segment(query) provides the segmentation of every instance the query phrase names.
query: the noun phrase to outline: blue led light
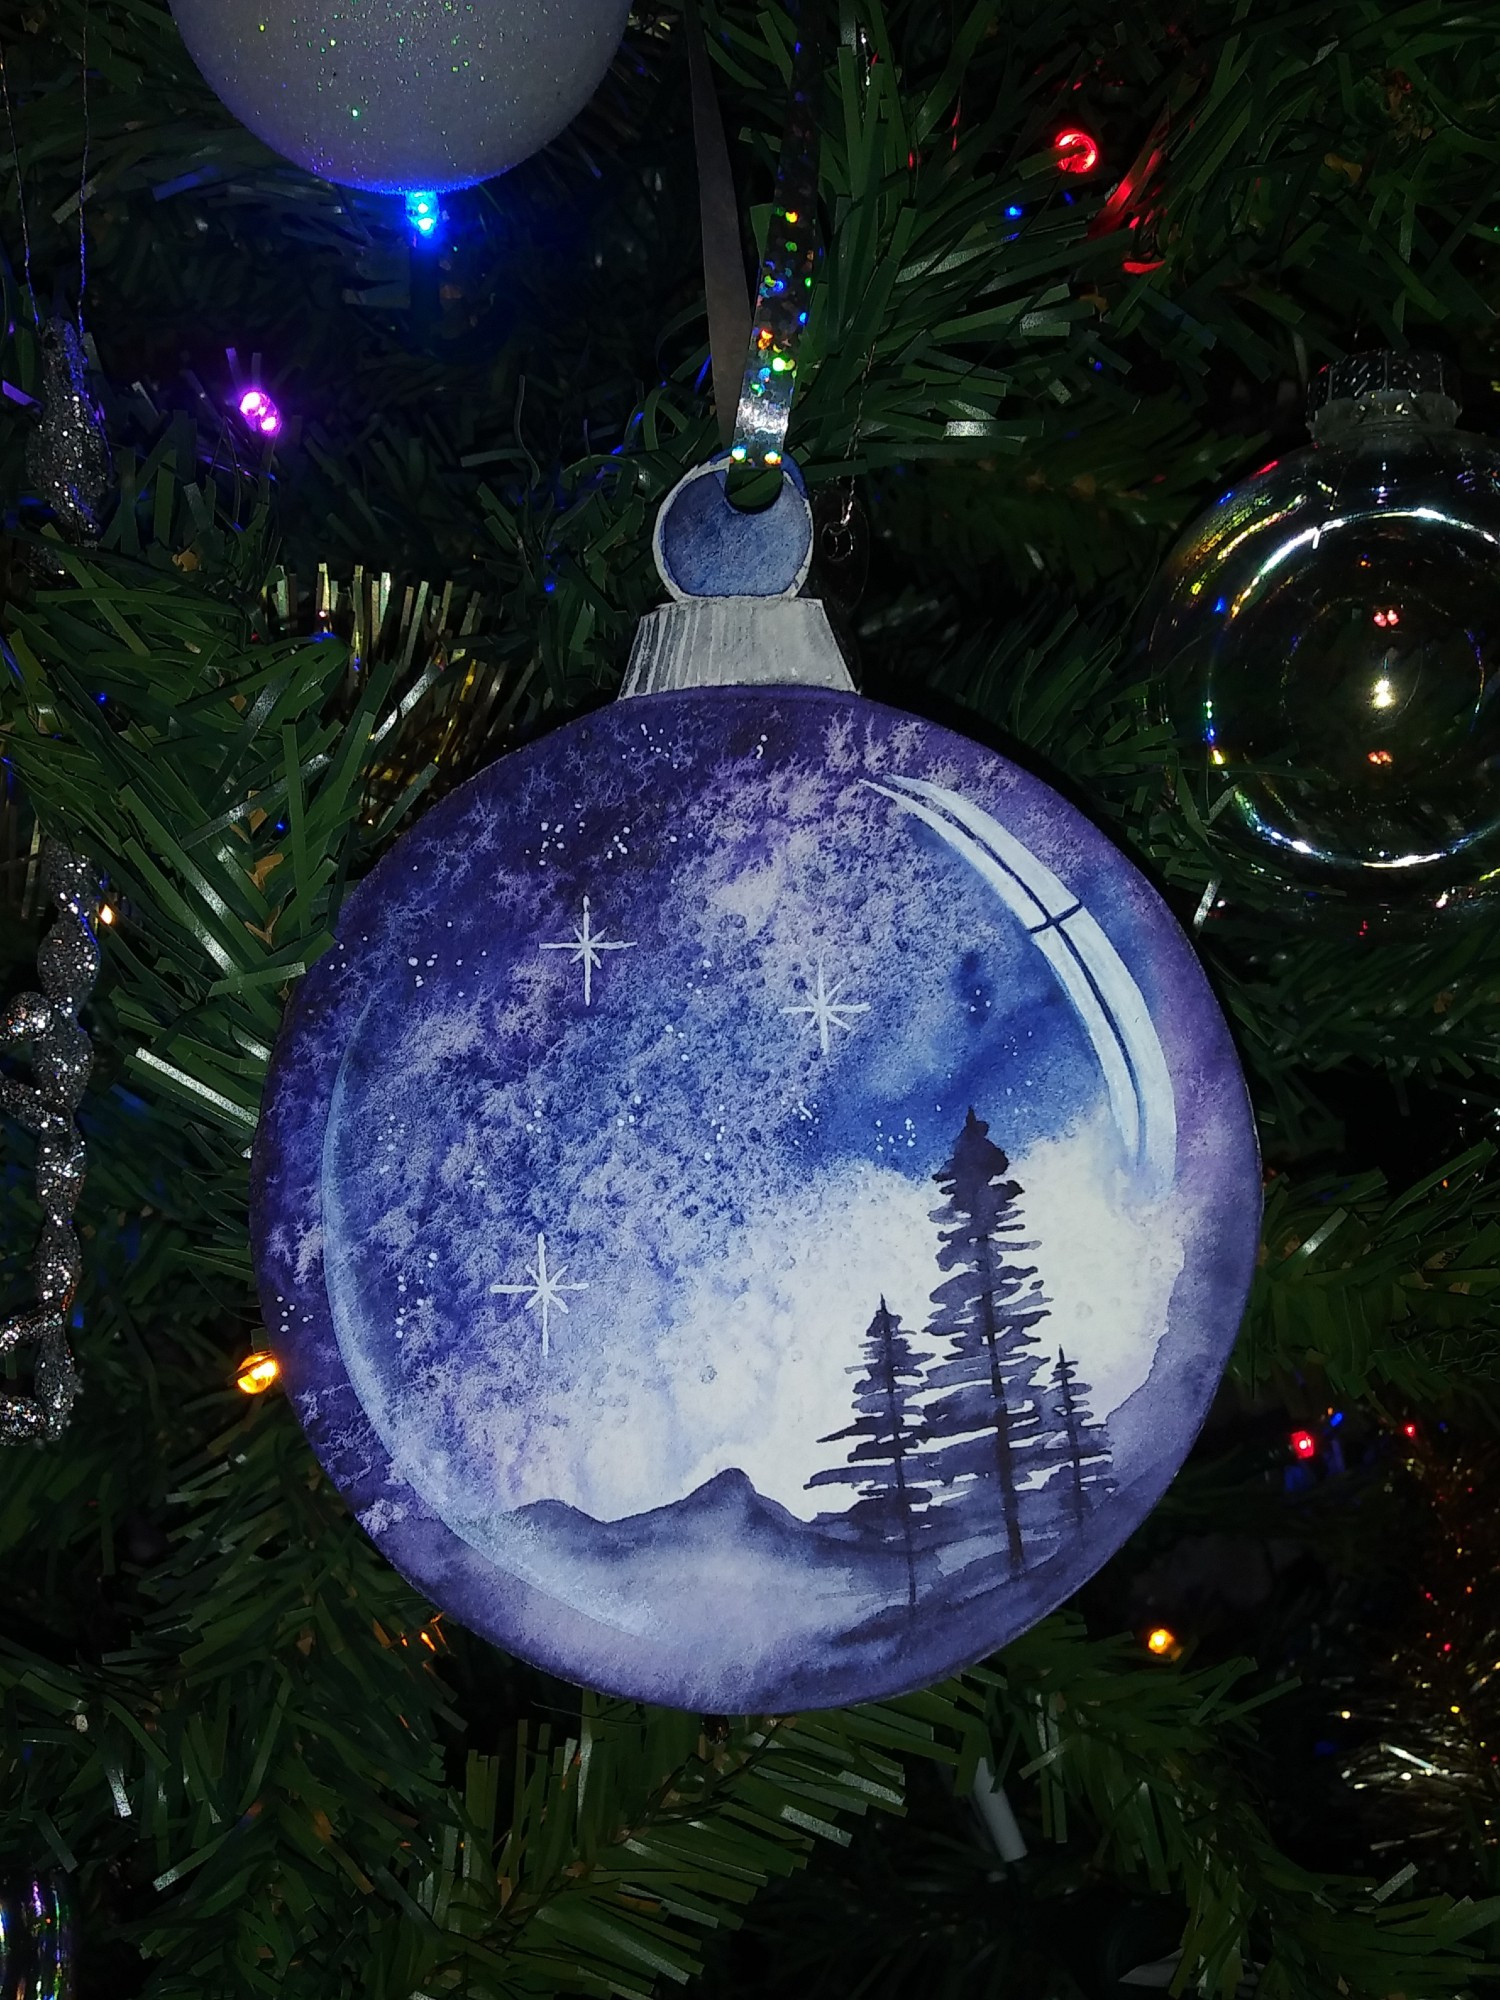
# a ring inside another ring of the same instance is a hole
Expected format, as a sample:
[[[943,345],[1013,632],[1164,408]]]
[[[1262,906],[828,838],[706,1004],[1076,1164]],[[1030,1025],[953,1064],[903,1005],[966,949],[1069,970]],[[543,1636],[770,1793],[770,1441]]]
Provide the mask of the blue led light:
[[[1329,1416],[1328,1421],[1330,1427],[1336,1427],[1342,1424],[1344,1420],[1344,1413],[1341,1411],[1335,1411]]]
[[[1018,204],[1012,204],[1007,206],[1005,212],[1008,217],[1015,218],[1022,216],[1023,212],[1023,208]]]
[[[437,231],[441,218],[438,195],[432,192],[409,192],[404,199],[407,221],[417,236],[428,241]]]

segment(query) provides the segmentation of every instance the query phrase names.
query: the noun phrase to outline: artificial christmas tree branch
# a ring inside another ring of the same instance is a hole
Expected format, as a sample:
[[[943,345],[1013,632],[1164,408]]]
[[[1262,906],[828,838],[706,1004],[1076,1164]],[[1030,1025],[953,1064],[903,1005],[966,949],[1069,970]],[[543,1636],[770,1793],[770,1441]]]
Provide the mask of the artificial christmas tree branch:
[[[32,713],[67,722],[64,732],[37,735],[17,710],[10,745],[33,796],[63,813],[114,859],[124,919],[108,999],[115,1061],[123,1057],[161,1103],[163,1119],[175,1135],[188,1123],[200,1158],[212,1161],[218,1227],[189,1234],[177,1253],[198,1267],[249,1276],[242,1229],[234,1204],[277,995],[325,939],[331,888],[368,844],[371,831],[362,819],[363,781],[380,755],[374,736],[400,705],[399,655],[370,673],[354,712],[335,724],[328,712],[347,676],[340,642],[251,644],[247,612],[222,603],[172,569],[140,571],[133,582],[122,581],[117,559],[70,555],[71,588],[40,594],[12,623],[20,689]],[[61,1821],[38,1800],[66,1853],[74,1857],[108,1827],[117,1841],[132,1830],[121,1820],[109,1776],[116,1769],[130,1799],[129,1771],[171,1779],[179,1802],[153,1823],[162,1895],[182,1884],[170,1927],[150,1926],[141,1933],[144,1947],[183,1967],[183,1981],[227,1977],[235,1954],[267,1952],[285,1991],[306,1948],[305,1911],[343,1881],[361,1898],[375,1897],[382,1870],[398,1885],[349,1936],[344,1961],[318,1958],[319,1978],[353,1977],[353,1966],[416,1950],[403,1926],[415,1922],[402,1899],[437,1902],[460,1854],[456,1844],[446,1864],[440,1842],[405,1878],[395,1872],[407,1841],[438,1798],[430,1748],[395,1794],[397,1818],[362,1803],[341,1779],[337,1796],[348,1821],[333,1816],[330,1786],[307,1762],[309,1736],[286,1781],[297,1799],[314,1798],[307,1823],[294,1803],[281,1807],[263,1831],[256,1816],[240,1842],[229,1838],[232,1806],[237,1826],[254,1803],[250,1780],[264,1751],[258,1784],[271,1766],[276,1747],[264,1731],[230,1730],[230,1716],[264,1715],[279,1734],[286,1716],[300,1717],[346,1773],[363,1757],[388,1775],[380,1784],[386,1794],[396,1767],[411,1768],[409,1755],[392,1761],[400,1735],[358,1752],[344,1722],[350,1699],[334,1685],[316,1687],[327,1719],[317,1725],[274,1673],[267,1679],[256,1663],[301,1654],[301,1674],[326,1657],[359,1672],[366,1644],[356,1637],[373,1617],[384,1632],[420,1630],[420,1610],[344,1519],[316,1472],[310,1494],[295,1466],[307,1463],[286,1424],[251,1421],[249,1428],[208,1440],[206,1467],[174,1489],[190,1512],[183,1525],[183,1557],[155,1572],[152,1589],[170,1608],[154,1617],[143,1640],[122,1659],[107,1661],[102,1683],[73,1675],[48,1698],[54,1706],[101,1700],[114,1721],[88,1740],[96,1791],[75,1772],[62,1788],[78,1799],[78,1815]],[[899,1773],[889,1766],[862,1767],[856,1755],[862,1727],[808,1722],[789,1741],[793,1764],[746,1762],[747,1803],[768,1783],[772,1791],[752,1811],[751,1832],[705,1834],[706,1875],[680,1859],[680,1835],[667,1834],[659,1857],[651,1847],[619,1876],[614,1865],[569,1876],[567,1892],[551,1888],[550,1864],[542,1863],[533,1918],[517,1929],[528,1902],[512,1913],[508,1902],[531,1864],[523,1859],[524,1826],[541,1821],[547,1785],[564,1797],[573,1783],[575,1750],[538,1766],[528,1783],[545,1785],[510,1828],[510,1849],[493,1866],[510,1887],[503,1905],[482,1901],[478,1918],[462,1896],[457,1903],[480,1928],[473,1973],[535,1963],[533,1991],[612,1991],[650,1991],[641,1982],[670,1964],[682,1972],[693,1964],[690,1937],[651,1912],[656,1899],[665,1910],[681,1895],[696,1900],[691,1926],[725,1919],[735,1900],[727,1887],[715,1901],[713,1880],[760,1880],[780,1866],[784,1826],[796,1842],[817,1828],[819,1799],[829,1828],[854,1804],[900,1794]],[[1252,1924],[1269,1920],[1275,1937],[1284,1939],[1286,1918],[1254,1916],[1276,1875],[1271,1848],[1254,1864],[1242,1854],[1216,1874],[1190,1845],[1168,1869],[1170,1879],[1191,1880],[1205,1952],[1228,1965],[1251,1949]],[[1282,1359],[1331,1346],[1323,1290],[1279,1280],[1284,1297],[1268,1320],[1279,1329]],[[204,1792],[203,1747],[190,1733],[175,1740],[212,1686],[222,1686],[223,1749],[243,1738],[239,1759]],[[169,1727],[159,1714],[144,1746],[128,1720],[136,1708],[110,1709],[123,1673],[158,1689],[168,1667],[182,1692],[172,1698],[181,1721]],[[420,1701],[398,1675],[400,1693],[361,1688],[355,1707],[382,1716],[428,1712],[428,1743],[444,1712],[441,1695],[428,1682],[419,1683]],[[1401,1977],[1416,1980],[1429,1960],[1451,1979],[1443,1941],[1459,1936],[1439,1909],[1413,1937],[1399,1937]],[[1423,1349],[1421,1363],[1406,1342],[1395,1348],[1386,1379],[1429,1389],[1442,1381],[1440,1346]],[[1089,1714],[1085,1663],[1076,1658],[1061,1688],[1062,1712]],[[1381,1252],[1397,1277],[1413,1254],[1389,1217],[1378,1223]],[[1459,1238],[1464,1193],[1438,1189],[1407,1200],[1406,1215],[1415,1224],[1434,1191],[1448,1202]],[[603,1781],[607,1820],[622,1817],[638,1829],[641,1808],[630,1808],[613,1780]],[[1156,1835],[1120,1830],[1122,1867],[1152,1853]],[[875,1741],[911,1752],[904,1721],[875,1718]],[[1129,1707],[1128,1738],[1148,1754],[1153,1732],[1145,1707]],[[224,1910],[242,1905],[256,1913],[249,1932],[221,1938]],[[746,1724],[724,1751],[729,1769],[754,1749],[758,1725]],[[300,1518],[308,1552],[300,1582],[283,1540]],[[420,1948],[430,1972],[459,1947],[440,1931]],[[1265,1368],[1265,1317],[1252,1318],[1248,1366]],[[962,1740],[964,1713],[949,1700],[927,1714],[946,1719],[949,1742]],[[1318,1946],[1314,1966],[1330,1951],[1355,1952],[1351,1934],[1335,1926],[1330,1944]],[[680,1760],[651,1738],[647,1769],[675,1768]],[[1388,1297],[1392,1280],[1373,1268],[1359,1274],[1379,1301]],[[1370,1197],[1355,1194],[1347,1225],[1367,1229]],[[1084,1759],[1081,1796],[1102,1811],[1102,1794]],[[1384,1966],[1386,1930],[1361,1947],[1371,1966]],[[276,1551],[279,1592],[268,1595],[262,1550]],[[1139,1700],[1160,1702],[1164,1683],[1136,1676]],[[662,1891],[660,1872],[680,1864],[688,1871],[677,1890]],[[743,1811],[742,1795],[731,1785],[713,1810]],[[287,1913],[266,1929],[265,1896],[282,1899]],[[274,1832],[265,1875],[244,1872]],[[796,1761],[819,1743],[811,1778],[798,1777]],[[82,1750],[66,1724],[52,1738],[64,1750]],[[1247,1894],[1256,1866],[1271,1869],[1267,1887]],[[565,1843],[562,1870],[577,1868],[580,1851]],[[689,1727],[685,1719],[662,1716],[668,1737]],[[560,1840],[558,1809],[551,1808],[547,1840]],[[265,1499],[259,1508],[251,1498],[259,1463]],[[1359,1923],[1357,1898],[1345,1897],[1346,1921]],[[298,1871],[301,1889],[281,1879],[289,1868]],[[683,1784],[707,1785],[707,1774],[686,1775]],[[1312,1947],[1284,1942],[1276,1948],[1304,1953]],[[470,1840],[459,1817],[453,1841]],[[304,1871],[315,1858],[321,1873],[309,1880]],[[32,1670],[17,1662],[18,1687]],[[1110,1701],[1133,1700],[1120,1685]],[[102,710],[93,696],[101,690],[110,697]],[[1479,1162],[1457,1177],[1462,1188]],[[564,1977],[596,1982],[567,1987]],[[1327,1207],[1316,1188],[1308,1199]],[[1042,1676],[1060,1671],[1054,1658]]]

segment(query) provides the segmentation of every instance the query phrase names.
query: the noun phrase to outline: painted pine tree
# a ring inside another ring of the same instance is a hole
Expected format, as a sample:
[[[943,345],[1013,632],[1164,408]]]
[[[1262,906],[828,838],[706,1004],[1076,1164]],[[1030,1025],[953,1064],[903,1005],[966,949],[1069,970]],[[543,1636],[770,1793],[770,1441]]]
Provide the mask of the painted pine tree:
[[[915,1517],[931,1499],[929,1489],[912,1481],[912,1459],[923,1434],[923,1420],[914,1400],[926,1377],[899,1316],[890,1311],[883,1296],[865,1335],[865,1361],[848,1372],[859,1377],[854,1393],[855,1422],[819,1441],[824,1444],[857,1439],[844,1464],[824,1469],[807,1482],[808,1486],[857,1485],[860,1494],[842,1518],[903,1550],[907,1572],[909,1608],[916,1605]]]
[[[936,1487],[935,1504],[955,1507],[955,1520],[969,1514],[979,1488],[994,1491],[1002,1514],[1011,1572],[1018,1575],[1025,1563],[1018,1482],[1026,1468],[1024,1454],[1043,1440],[1042,1420],[1031,1384],[1040,1358],[1036,1328],[1049,1310],[1034,1267],[1015,1260],[1037,1245],[1021,1240],[1020,1185],[1010,1177],[1008,1156],[988,1137],[989,1127],[971,1108],[950,1160],[934,1177],[947,1199],[931,1218],[940,1225],[939,1268],[952,1274],[930,1295],[934,1309],[927,1331],[947,1345],[927,1371],[928,1390],[937,1392],[926,1407],[926,1446],[920,1459],[923,1476]]]
[[[1049,1455],[1059,1468],[1048,1481],[1044,1492],[1059,1503],[1062,1518],[1074,1529],[1081,1528],[1090,1508],[1113,1490],[1114,1482],[1110,1472],[1111,1449],[1107,1426],[1091,1416],[1089,1400],[1093,1393],[1088,1384],[1078,1379],[1077,1365],[1060,1346],[1048,1383],[1045,1417],[1051,1431]]]

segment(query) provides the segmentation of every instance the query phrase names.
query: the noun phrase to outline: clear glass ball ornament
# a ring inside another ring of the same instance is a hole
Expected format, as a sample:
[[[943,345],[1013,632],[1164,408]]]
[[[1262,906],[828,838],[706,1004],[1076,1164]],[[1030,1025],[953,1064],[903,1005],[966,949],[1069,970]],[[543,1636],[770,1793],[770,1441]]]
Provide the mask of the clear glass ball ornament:
[[[1488,439],[1456,430],[1458,406],[1449,370],[1432,356],[1369,353],[1325,369],[1311,395],[1311,446],[1276,460],[1224,495],[1180,540],[1157,583],[1145,620],[1148,660],[1159,675],[1216,844],[1308,908],[1425,917],[1481,902],[1500,889],[1500,452]]]

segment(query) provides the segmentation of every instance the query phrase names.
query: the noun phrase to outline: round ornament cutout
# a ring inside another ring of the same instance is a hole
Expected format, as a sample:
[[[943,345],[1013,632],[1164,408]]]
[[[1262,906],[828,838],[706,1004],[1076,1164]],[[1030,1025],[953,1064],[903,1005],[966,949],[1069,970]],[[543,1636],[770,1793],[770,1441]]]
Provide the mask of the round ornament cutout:
[[[575,1682],[693,1710],[780,1713],[880,1697],[929,1683],[999,1647],[1077,1590],[1153,1507],[1192,1443],[1223,1370],[1252,1274],[1261,1199],[1257,1148],[1243,1080],[1221,1015],[1188,943],[1145,879],[1083,817],[1034,777],[954,732],[840,692],[783,688],[688,691],[621,701],[503,759],[430,811],[350,896],[332,949],[301,983],[277,1049],[255,1156],[254,1232],[266,1319],[301,1423],[368,1534],[432,1602],[501,1646]]]

